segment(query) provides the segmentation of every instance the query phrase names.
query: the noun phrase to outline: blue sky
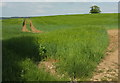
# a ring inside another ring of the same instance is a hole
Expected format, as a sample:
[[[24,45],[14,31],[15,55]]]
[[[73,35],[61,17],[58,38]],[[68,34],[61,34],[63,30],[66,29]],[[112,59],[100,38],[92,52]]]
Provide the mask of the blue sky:
[[[2,6],[1,5],[0,7],[2,7],[2,11],[2,15],[0,15],[1,16],[39,16],[54,15],[72,14],[85,14],[89,13],[90,7],[90,6],[95,5],[99,6],[101,9],[102,13],[117,13],[118,11],[118,2],[3,2]]]

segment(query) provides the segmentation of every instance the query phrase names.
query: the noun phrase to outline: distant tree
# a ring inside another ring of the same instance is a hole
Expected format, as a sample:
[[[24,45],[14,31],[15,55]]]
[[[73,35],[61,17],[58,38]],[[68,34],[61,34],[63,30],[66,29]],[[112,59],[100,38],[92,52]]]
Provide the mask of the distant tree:
[[[100,7],[99,7],[95,5],[91,7],[89,8],[91,8],[90,13],[100,13],[101,12]]]

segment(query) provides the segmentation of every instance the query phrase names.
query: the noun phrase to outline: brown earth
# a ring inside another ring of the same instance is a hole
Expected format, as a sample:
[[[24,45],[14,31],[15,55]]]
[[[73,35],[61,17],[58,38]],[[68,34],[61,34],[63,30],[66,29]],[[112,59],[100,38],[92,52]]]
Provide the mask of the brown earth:
[[[33,25],[31,19],[30,22],[30,27],[33,33],[39,33],[43,31],[41,31],[36,29]]]
[[[30,32],[26,27],[26,20],[24,20],[23,25],[22,32]]]
[[[49,72],[54,75],[55,73],[56,75],[56,68],[54,64],[58,61],[53,59],[52,59],[48,59],[50,60],[43,61],[38,64],[38,67],[41,68],[45,68],[46,71]]]
[[[45,69],[45,71],[50,73],[52,75],[56,76],[57,78],[61,78],[60,79],[65,77],[65,74],[60,74],[62,73],[57,72],[56,65],[55,64],[60,61],[58,60],[52,59],[48,59],[44,61],[42,61],[38,64],[38,68],[41,69],[41,68]],[[71,78],[70,79],[71,81]]]
[[[26,26],[26,18],[23,23],[22,33],[23,32],[30,32],[37,33],[41,33],[42,31],[36,29],[33,25],[32,21],[30,19],[30,27],[31,31],[28,30]]]
[[[110,41],[109,40],[109,45],[107,50],[106,55],[105,57],[97,67],[97,68],[94,74],[93,75],[92,79],[90,80],[93,81],[117,81],[118,79],[118,30],[116,29],[112,30],[108,30],[109,39]]]

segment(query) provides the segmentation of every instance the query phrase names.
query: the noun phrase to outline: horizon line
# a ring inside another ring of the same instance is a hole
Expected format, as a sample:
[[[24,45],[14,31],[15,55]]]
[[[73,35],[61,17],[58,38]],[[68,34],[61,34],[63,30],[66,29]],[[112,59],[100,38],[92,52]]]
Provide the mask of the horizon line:
[[[84,14],[92,14],[90,13],[69,13],[65,14],[56,14],[44,15],[35,15],[23,16],[4,16],[0,17],[0,18],[5,17],[9,17],[7,18],[12,17],[39,17],[48,16],[52,16],[65,15],[71,15]],[[108,13],[99,13],[102,14],[107,14],[116,13],[120,13],[118,12],[110,12]]]

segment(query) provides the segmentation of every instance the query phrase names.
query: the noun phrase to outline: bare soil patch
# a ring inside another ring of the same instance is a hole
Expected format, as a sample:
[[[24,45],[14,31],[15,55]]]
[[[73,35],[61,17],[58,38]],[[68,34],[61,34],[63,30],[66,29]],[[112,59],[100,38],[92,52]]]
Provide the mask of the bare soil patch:
[[[31,19],[30,22],[30,27],[32,32],[35,33],[41,33],[42,31],[36,29],[33,25]]]
[[[56,77],[62,79],[60,78],[64,78],[65,75],[58,72],[55,64],[60,61],[58,60],[52,59],[48,59],[44,61],[42,61],[38,64],[38,68],[41,69],[42,67],[45,71],[50,73],[51,75],[56,76]]]
[[[31,20],[30,21],[30,27],[31,31],[28,30],[26,26],[27,21],[25,20],[24,19],[22,30],[22,32],[30,32],[37,33],[41,33],[42,31],[36,29],[33,24]]]
[[[90,80],[93,81],[118,81],[118,29],[114,29],[112,30],[108,30],[109,39],[110,41],[109,40],[109,45],[107,49],[106,56],[105,57],[97,67],[97,68],[94,74],[93,75],[92,79]]]
[[[58,60],[50,59],[49,60],[43,61],[38,64],[38,67],[41,68],[45,68],[46,71],[51,73],[53,75],[57,74],[56,73],[56,69],[55,64],[57,61]]]
[[[26,27],[26,20],[24,20],[23,25],[22,32],[30,32]]]

